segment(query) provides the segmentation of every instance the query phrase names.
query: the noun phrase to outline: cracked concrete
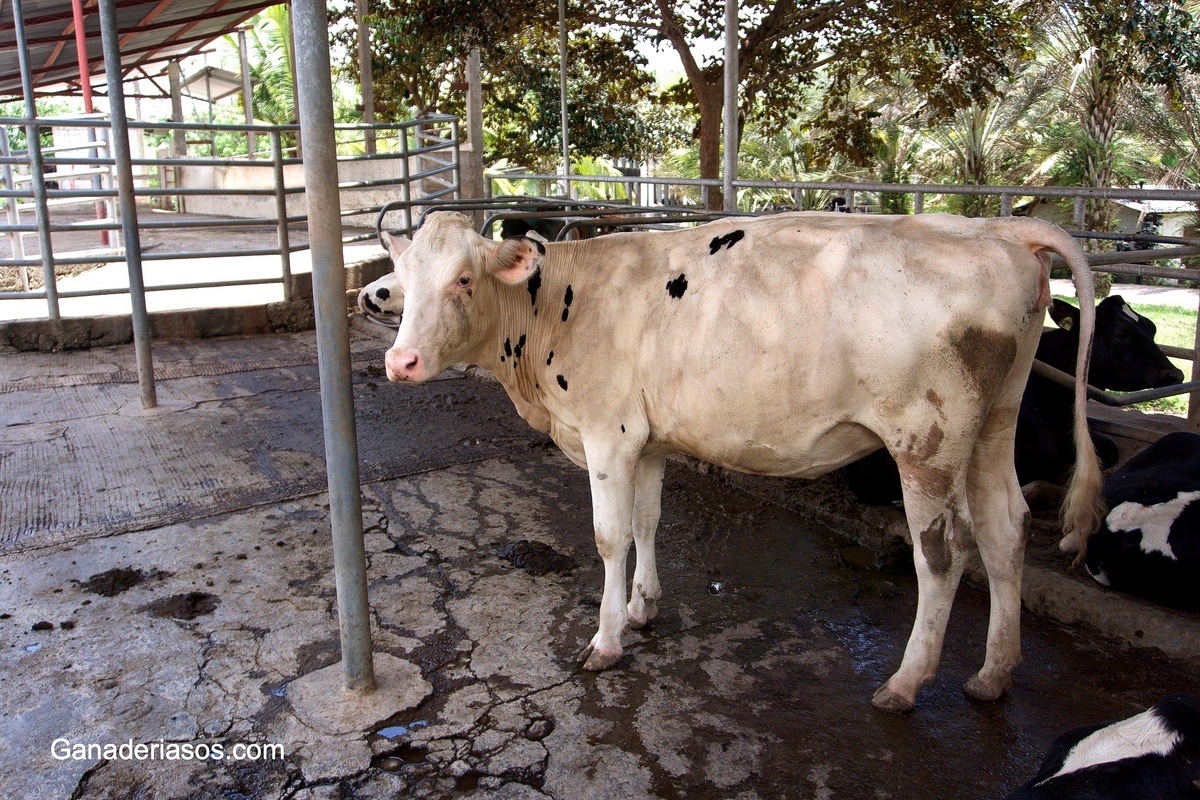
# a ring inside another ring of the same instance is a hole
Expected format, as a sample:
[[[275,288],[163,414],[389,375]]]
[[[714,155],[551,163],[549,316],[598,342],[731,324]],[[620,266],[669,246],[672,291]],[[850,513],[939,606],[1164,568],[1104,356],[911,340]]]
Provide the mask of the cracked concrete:
[[[664,598],[652,627],[625,635],[626,653],[613,671],[580,672],[573,658],[593,632],[603,574],[592,540],[587,477],[520,421],[496,385],[453,375],[424,388],[388,384],[380,378],[380,342],[356,333],[353,347],[375,651],[410,665],[431,688],[425,700],[366,731],[334,735],[303,721],[291,702],[296,680],[339,661],[337,625],[323,470],[315,354],[311,334],[158,344],[159,396],[198,404],[190,410],[160,417],[126,418],[118,410],[138,395],[126,377],[132,348],[0,357],[0,664],[8,690],[0,695],[0,791],[21,798],[554,798],[969,798],[1001,796],[1033,773],[1046,745],[1065,728],[1127,715],[1173,692],[1200,692],[1196,661],[1128,647],[1083,625],[1064,626],[1033,615],[1024,618],[1024,660],[1009,698],[993,705],[968,701],[958,688],[978,667],[987,622],[986,596],[972,589],[960,591],[940,672],[911,716],[888,716],[869,706],[870,691],[894,669],[909,631],[916,597],[911,574],[876,570],[871,555],[825,525],[851,530],[874,517],[847,503],[836,484],[732,480],[669,464],[658,547]],[[84,744],[282,745],[279,759],[55,758],[55,739]]]

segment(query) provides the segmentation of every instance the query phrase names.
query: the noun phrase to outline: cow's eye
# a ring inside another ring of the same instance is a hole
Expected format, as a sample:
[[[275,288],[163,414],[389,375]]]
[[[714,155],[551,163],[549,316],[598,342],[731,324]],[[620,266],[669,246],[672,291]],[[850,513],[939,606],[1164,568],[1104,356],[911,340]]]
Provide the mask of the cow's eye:
[[[464,275],[458,281],[458,285],[462,287],[466,287],[471,284],[471,280],[470,276]]]

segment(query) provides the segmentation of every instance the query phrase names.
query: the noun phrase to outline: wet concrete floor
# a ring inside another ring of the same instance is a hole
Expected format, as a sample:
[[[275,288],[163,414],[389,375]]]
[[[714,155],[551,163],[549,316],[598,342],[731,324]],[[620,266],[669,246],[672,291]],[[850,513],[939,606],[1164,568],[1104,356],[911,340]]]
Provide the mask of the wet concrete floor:
[[[61,354],[0,354],[0,667],[8,690],[0,694],[0,791],[26,798],[452,797],[475,798],[999,798],[1033,774],[1047,744],[1064,729],[1131,714],[1174,692],[1200,693],[1196,663],[1120,645],[1082,626],[1069,627],[1026,614],[1023,663],[1010,696],[994,705],[970,701],[959,690],[982,661],[988,603],[979,590],[959,591],[940,673],[909,716],[892,716],[872,709],[869,695],[897,665],[915,610],[915,579],[905,572],[875,572],[860,547],[782,504],[766,502],[737,483],[669,463],[657,548],[665,595],[652,628],[625,635],[626,654],[614,670],[597,675],[578,670],[573,659],[594,629],[603,572],[592,541],[587,477],[521,421],[497,385],[459,376],[421,387],[388,384],[381,376],[382,342],[356,333],[352,349],[376,651],[417,666],[425,683],[418,703],[363,733],[327,733],[297,715],[289,690],[298,679],[339,659],[313,337],[295,335],[158,344],[159,398],[196,404],[185,412],[138,416],[130,347]],[[63,738],[73,744],[282,745],[280,757],[255,760],[60,758]]]

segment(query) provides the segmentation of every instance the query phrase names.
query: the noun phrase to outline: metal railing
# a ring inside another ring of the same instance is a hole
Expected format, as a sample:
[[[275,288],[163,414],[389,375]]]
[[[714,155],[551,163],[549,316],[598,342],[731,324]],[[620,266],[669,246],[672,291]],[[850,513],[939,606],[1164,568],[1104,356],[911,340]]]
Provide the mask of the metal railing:
[[[948,185],[797,181],[734,181],[735,189],[766,191],[790,202],[777,203],[767,210],[740,213],[758,213],[805,208],[816,197],[841,199],[841,209],[851,213],[870,212],[880,204],[869,202],[873,194],[911,197],[911,213],[924,214],[927,199],[942,196],[999,197],[999,215],[1012,216],[1015,201],[1023,198],[1071,200],[1071,220],[1068,228],[1074,237],[1100,242],[1115,241],[1151,247],[1147,249],[1087,253],[1094,271],[1129,277],[1171,279],[1200,282],[1200,268],[1153,266],[1157,262],[1200,256],[1200,238],[1083,231],[1086,203],[1091,200],[1168,200],[1189,202],[1200,210],[1200,191],[1172,189]],[[562,175],[531,173],[496,172],[486,175],[485,186],[490,194],[495,191],[494,181],[530,182],[551,191],[567,185],[573,198],[591,193],[609,196],[612,192],[596,192],[594,187],[622,186],[627,209],[638,211],[628,219],[614,218],[614,210],[603,211],[604,222],[578,220],[565,226],[563,234],[570,228],[604,226],[630,227],[647,223],[647,214],[656,209],[663,213],[662,222],[693,223],[728,214],[705,210],[711,188],[722,188],[721,180],[642,176]],[[1089,386],[1089,397],[1113,408],[1184,394],[1189,395],[1187,419],[1190,430],[1200,426],[1200,338],[1200,336],[1200,306],[1192,349],[1159,345],[1167,356],[1192,362],[1192,381],[1137,393],[1112,393]],[[1064,385],[1073,386],[1073,378],[1039,363],[1039,373]],[[569,198],[546,197],[541,202],[565,201]],[[620,203],[607,202],[620,209]]]
[[[272,240],[263,246],[149,250],[142,253],[142,261],[169,261],[205,258],[278,255],[279,274],[266,278],[184,280],[147,286],[146,292],[282,283],[285,299],[292,299],[291,254],[309,247],[293,235],[306,227],[305,188],[299,169],[304,160],[288,155],[300,126],[129,122],[130,133],[169,142],[175,132],[254,138],[271,143],[269,157],[196,155],[192,152],[130,159],[132,167],[142,172],[134,193],[143,210],[151,205],[191,213],[138,221],[138,231],[161,236],[225,228],[265,232]],[[121,231],[122,222],[111,205],[117,194],[109,176],[116,163],[102,147],[111,132],[106,122],[95,119],[4,118],[0,119],[0,162],[5,180],[0,193],[7,215],[0,215],[0,241],[7,237],[11,251],[0,255],[0,269],[17,269],[21,275],[21,290],[0,292],[0,300],[45,300],[47,318],[60,318],[60,299],[128,293],[128,288],[58,290],[56,265],[86,265],[125,261],[121,247],[79,248],[54,243],[55,235]],[[370,241],[370,218],[397,192],[409,200],[423,195],[436,198],[457,194],[461,181],[457,117],[438,116],[391,124],[337,125],[343,243]],[[8,126],[30,130],[82,128],[99,132],[91,146],[64,148],[40,147],[42,170],[33,170],[30,150],[11,151],[7,146]],[[73,204],[88,206],[97,202],[109,204],[110,212],[95,219],[70,219],[60,210]],[[64,187],[59,179],[83,175],[100,175],[99,185]],[[367,154],[354,144],[369,130],[376,134],[377,153]],[[29,289],[29,269],[39,267],[45,279],[42,289]],[[22,236],[39,234],[40,247],[27,247]]]

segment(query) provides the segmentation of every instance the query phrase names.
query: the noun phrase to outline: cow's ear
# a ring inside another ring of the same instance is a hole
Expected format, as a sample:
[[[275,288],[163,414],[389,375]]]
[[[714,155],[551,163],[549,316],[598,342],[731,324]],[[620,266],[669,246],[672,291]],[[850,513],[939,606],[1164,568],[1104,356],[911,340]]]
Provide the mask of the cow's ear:
[[[1070,331],[1077,330],[1080,319],[1079,310],[1067,302],[1058,299],[1054,299],[1049,310],[1050,316],[1058,326],[1064,330]]]
[[[381,238],[387,251],[394,260],[399,259],[402,254],[411,244],[411,240],[402,236],[393,235],[386,231],[381,231]]]
[[[517,284],[526,280],[540,267],[546,248],[539,242],[524,236],[515,236],[505,240],[494,249],[488,257],[486,267],[488,272],[509,284]]]

